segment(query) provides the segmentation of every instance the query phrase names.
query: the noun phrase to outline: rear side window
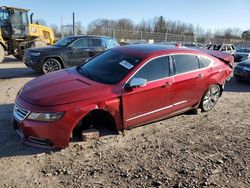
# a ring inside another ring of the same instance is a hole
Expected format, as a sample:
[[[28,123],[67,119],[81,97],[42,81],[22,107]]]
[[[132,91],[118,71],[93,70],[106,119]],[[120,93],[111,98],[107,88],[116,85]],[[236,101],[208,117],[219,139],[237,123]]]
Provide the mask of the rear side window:
[[[169,57],[167,56],[165,57],[160,57],[156,59],[152,60],[142,67],[134,76],[136,78],[143,78],[147,80],[148,82],[151,81],[161,79],[169,76],[170,69],[169,68]]]
[[[174,55],[175,65],[175,73],[178,74],[192,71],[198,69],[199,69],[199,62],[197,57],[193,55]]]
[[[102,47],[102,40],[100,39],[96,39],[92,38],[94,39],[89,39],[89,47]]]
[[[205,57],[200,56],[199,59],[200,63],[200,67],[203,68],[207,67],[213,62],[211,60]]]

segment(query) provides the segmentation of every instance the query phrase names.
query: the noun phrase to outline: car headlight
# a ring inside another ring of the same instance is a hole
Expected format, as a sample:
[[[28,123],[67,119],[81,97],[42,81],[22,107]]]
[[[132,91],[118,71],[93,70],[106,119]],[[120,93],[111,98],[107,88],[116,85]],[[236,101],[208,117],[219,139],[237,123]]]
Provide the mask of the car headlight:
[[[32,120],[41,121],[45,121],[49,122],[58,120],[63,117],[64,113],[64,112],[48,113],[43,113],[31,112],[28,117],[28,119]]]
[[[30,56],[36,56],[36,57],[40,55],[40,52],[30,52]]]

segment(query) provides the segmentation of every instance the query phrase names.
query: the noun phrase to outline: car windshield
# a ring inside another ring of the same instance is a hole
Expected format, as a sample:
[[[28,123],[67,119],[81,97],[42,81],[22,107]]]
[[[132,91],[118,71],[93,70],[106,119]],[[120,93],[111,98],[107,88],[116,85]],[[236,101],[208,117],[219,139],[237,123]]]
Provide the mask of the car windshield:
[[[118,83],[140,62],[140,59],[136,57],[129,56],[113,50],[109,50],[92,59],[88,62],[78,67],[77,68],[78,72],[83,75],[92,80],[106,84],[110,84],[110,85]]]
[[[57,46],[62,47],[67,46],[73,42],[73,41],[77,39],[78,38],[72,37],[68,37],[64,38],[55,43],[54,46]]]

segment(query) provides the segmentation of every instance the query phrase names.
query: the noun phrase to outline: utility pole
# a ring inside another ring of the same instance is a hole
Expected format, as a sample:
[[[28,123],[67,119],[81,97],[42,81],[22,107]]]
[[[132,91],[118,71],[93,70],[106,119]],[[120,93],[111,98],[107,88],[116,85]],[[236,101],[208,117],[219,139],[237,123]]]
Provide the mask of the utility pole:
[[[63,26],[62,15],[61,18],[61,38],[65,37],[64,36],[63,30]]]
[[[73,35],[75,35],[75,15],[73,11]]]

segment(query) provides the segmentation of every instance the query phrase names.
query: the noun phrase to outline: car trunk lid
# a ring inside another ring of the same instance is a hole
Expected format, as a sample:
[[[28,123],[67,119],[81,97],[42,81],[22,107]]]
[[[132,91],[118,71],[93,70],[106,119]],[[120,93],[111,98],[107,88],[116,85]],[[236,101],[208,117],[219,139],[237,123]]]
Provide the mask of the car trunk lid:
[[[201,51],[206,53],[216,58],[221,60],[222,61],[226,64],[227,64],[232,68],[233,68],[234,62],[234,57],[230,54],[218,51],[213,50],[209,50],[203,49]]]

